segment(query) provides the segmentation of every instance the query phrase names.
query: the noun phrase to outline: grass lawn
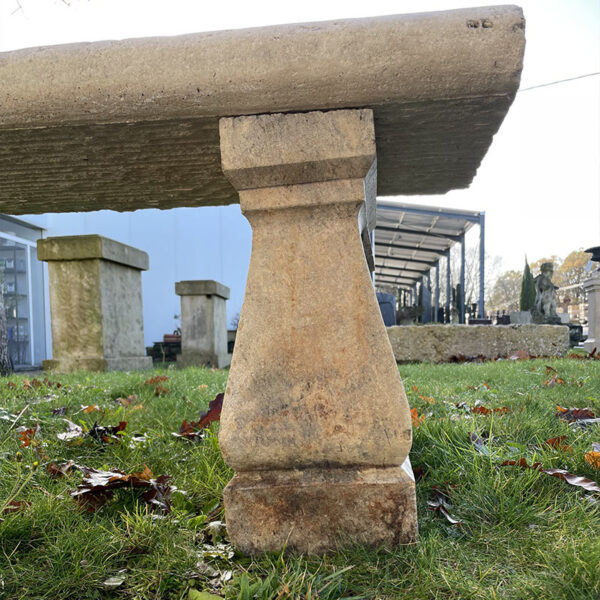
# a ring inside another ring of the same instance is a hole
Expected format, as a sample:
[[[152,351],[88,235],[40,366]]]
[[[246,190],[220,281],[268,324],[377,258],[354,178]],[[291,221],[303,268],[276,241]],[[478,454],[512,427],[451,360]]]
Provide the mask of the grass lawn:
[[[600,483],[600,471],[584,459],[593,442],[600,442],[600,423],[582,427],[557,418],[557,406],[589,408],[600,417],[600,361],[567,359],[399,366],[411,405],[420,415],[410,459],[423,474],[417,485],[420,537],[418,545],[388,549],[350,548],[321,558],[274,554],[255,559],[232,554],[221,527],[206,524],[219,519],[221,491],[233,474],[220,458],[215,422],[203,439],[191,441],[173,436],[183,420],[196,420],[216,394],[224,390],[228,372],[204,369],[168,370],[140,373],[81,374],[50,377],[52,385],[28,383],[23,375],[0,381],[0,508],[13,501],[0,524],[0,598],[9,600],[115,598],[139,599],[203,597],[189,590],[205,591],[231,599],[510,599],[600,599],[600,496],[538,471],[500,464],[506,460],[539,461],[544,468],[562,468]],[[172,484],[188,495],[173,494],[171,513],[166,515],[141,498],[146,489],[123,489],[93,514],[78,507],[69,493],[81,483],[82,473],[76,469],[61,477],[52,477],[44,463],[69,461],[97,469],[142,472],[146,464],[156,477],[167,473]],[[67,431],[67,419],[90,430],[95,422],[110,427],[127,420],[127,427],[107,443],[87,435],[64,442],[56,436]],[[452,524],[440,513],[427,509],[433,486],[452,486],[448,513],[462,524]],[[486,414],[469,412],[475,406],[510,409]],[[144,383],[150,376],[168,375],[158,386]],[[33,439],[18,428],[40,426]],[[565,435],[555,449],[544,440]],[[559,377],[554,386],[545,385],[552,376]],[[85,412],[82,407],[96,405],[101,409]],[[66,414],[52,414],[66,406]],[[20,437],[31,445],[21,447]]]

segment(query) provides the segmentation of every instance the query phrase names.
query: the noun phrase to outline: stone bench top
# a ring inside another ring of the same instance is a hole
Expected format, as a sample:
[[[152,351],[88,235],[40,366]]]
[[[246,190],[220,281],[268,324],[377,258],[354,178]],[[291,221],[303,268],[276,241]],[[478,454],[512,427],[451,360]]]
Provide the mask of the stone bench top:
[[[373,108],[377,141],[379,195],[442,193],[469,185],[518,88],[524,48],[524,19],[518,6],[498,6],[433,13],[346,20],[154,38],[74,44],[19,50],[0,54],[0,212],[15,214],[110,209],[122,211],[140,208],[215,205],[238,202],[238,195],[221,171],[218,120],[224,116],[353,108]]]
[[[149,270],[149,258],[147,253],[134,247],[122,243],[96,234],[82,235],[53,237],[37,240],[37,251],[38,259],[44,261],[64,261],[102,259],[124,265],[139,270]]]

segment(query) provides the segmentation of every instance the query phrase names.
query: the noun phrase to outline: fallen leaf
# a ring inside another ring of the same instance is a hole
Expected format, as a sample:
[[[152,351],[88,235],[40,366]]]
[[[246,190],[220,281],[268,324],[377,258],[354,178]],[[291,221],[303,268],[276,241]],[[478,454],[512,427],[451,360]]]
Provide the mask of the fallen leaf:
[[[557,405],[557,417],[571,422],[589,419],[593,419],[595,416],[594,412],[589,408],[567,408]]]
[[[546,372],[548,374],[555,373],[556,375],[557,371],[554,368],[548,365],[545,366]]]
[[[413,426],[416,428],[420,426],[420,425],[425,419],[425,415],[423,415],[419,416],[416,408],[411,408],[410,411]]]
[[[63,419],[67,422],[67,430],[65,433],[57,434],[57,438],[62,441],[70,441],[74,439],[84,437],[84,431],[82,427],[78,425],[67,419]]]
[[[164,375],[162,376],[155,376],[150,378],[144,382],[145,384],[150,385],[156,385],[169,380],[168,376]]]
[[[471,408],[471,412],[478,414],[487,415],[493,413],[502,414],[506,414],[512,411],[507,407],[502,407],[490,409],[484,406],[475,406]]]
[[[169,478],[166,474],[154,479],[151,470],[146,466],[142,472],[129,474],[116,469],[112,471],[102,471],[87,467],[79,467],[84,476],[81,484],[71,494],[77,503],[89,512],[94,512],[103,506],[113,495],[115,489],[124,488],[138,488],[145,489],[144,500],[160,508],[165,512],[169,512],[171,494],[178,490],[174,487],[168,485]]]
[[[424,395],[419,395],[419,398],[425,402],[430,404],[434,404],[436,403],[434,398],[430,397],[422,396]]]
[[[425,475],[425,469],[421,466],[415,466],[414,468],[413,466],[413,471],[414,477],[416,482],[420,481]]]
[[[119,402],[122,406],[127,407],[131,405],[137,403],[138,399],[137,395],[133,394],[132,394],[126,398],[118,397],[115,402]]]
[[[10,500],[2,512],[2,514],[7,514],[19,512],[31,506],[31,502],[26,501]]]
[[[443,488],[436,486],[432,486],[432,491],[430,500],[427,502],[429,510],[442,514],[450,524],[461,526],[463,522],[451,516],[448,510],[452,508],[450,497],[451,490],[455,488],[455,484],[450,486],[448,484]]]
[[[52,409],[52,416],[63,416],[66,414],[68,407],[66,406],[62,406],[64,407],[59,407]]]
[[[157,396],[165,395],[169,393],[169,389],[161,385],[156,385],[154,391],[154,395]]]
[[[203,436],[202,430],[209,426],[212,422],[220,420],[221,411],[224,397],[224,393],[219,393],[209,404],[208,410],[200,415],[199,419],[195,422],[193,421],[189,422],[184,420],[181,425],[178,433],[172,433],[176,437],[181,437],[189,439],[197,438],[201,439]]]
[[[512,360],[529,360],[530,358],[534,358],[533,356],[529,354],[526,350],[520,350],[510,356],[509,359]]]
[[[596,470],[600,470],[600,443],[593,442],[592,445],[592,450],[586,453],[584,457],[587,462]]]
[[[544,469],[539,462],[536,462],[531,465],[529,465],[524,457],[516,461],[505,461],[499,466],[519,466],[523,468],[536,470],[561,479],[574,486],[583,488],[587,491],[600,492],[600,487],[593,481],[585,477],[574,475],[563,469]]]
[[[469,435],[469,439],[475,448],[477,452],[483,455],[488,456],[490,455],[489,442],[489,435],[485,438],[480,436],[472,431]]]
[[[49,474],[53,477],[60,477],[65,476],[71,472],[74,466],[73,461],[69,460],[70,461],[59,464],[55,463],[50,463],[46,464],[46,469]]]
[[[36,424],[33,428],[29,428],[21,427],[16,430],[19,436],[20,444],[20,448],[31,446],[32,442],[33,442],[37,432],[39,431],[39,426]]]
[[[112,441],[119,441],[118,433],[125,430],[127,423],[126,421],[121,421],[117,426],[99,426],[96,422],[86,435],[104,443],[109,443]]]
[[[564,379],[561,378],[556,375],[554,375],[544,382],[544,384],[548,387],[553,387],[556,385],[565,383]]]
[[[90,405],[86,406],[81,404],[81,408],[79,412],[82,412],[86,414],[97,411],[100,411],[100,407],[97,405]]]
[[[110,588],[114,588],[118,587],[123,584],[126,578],[125,573],[126,569],[120,571],[118,575],[110,577],[103,582],[103,586]]]
[[[567,440],[567,435],[563,435],[552,438],[545,441],[545,444],[549,445],[555,449],[564,451],[568,452],[572,452],[571,446],[563,443]]]

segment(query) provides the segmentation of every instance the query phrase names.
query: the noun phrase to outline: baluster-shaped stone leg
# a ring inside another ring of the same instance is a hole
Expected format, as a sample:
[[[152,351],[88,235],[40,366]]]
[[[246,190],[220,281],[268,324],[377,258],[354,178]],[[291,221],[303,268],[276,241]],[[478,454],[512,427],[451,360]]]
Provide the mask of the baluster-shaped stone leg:
[[[291,548],[316,554],[344,543],[394,544],[416,540],[415,481],[402,467],[411,446],[411,419],[403,388],[373,290],[356,221],[365,196],[365,178],[376,160],[373,118],[371,110],[342,110],[338,111],[225,118],[220,121],[222,168],[239,193],[242,210],[253,227],[253,246],[245,296],[221,420],[220,444],[225,460],[237,473],[224,492],[227,527],[234,546],[248,553]]]

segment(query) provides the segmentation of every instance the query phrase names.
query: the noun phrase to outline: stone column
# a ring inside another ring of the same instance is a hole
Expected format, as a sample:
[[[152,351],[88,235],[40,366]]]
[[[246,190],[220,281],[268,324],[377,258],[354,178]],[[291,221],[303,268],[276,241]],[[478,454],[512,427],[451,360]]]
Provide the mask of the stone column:
[[[583,286],[588,298],[588,335],[587,339],[584,343],[584,347],[588,352],[592,352],[596,348],[600,353],[600,269],[594,272],[588,279],[584,281]]]
[[[177,356],[177,363],[179,367],[206,365],[217,368],[224,368],[230,364],[231,356],[227,352],[226,300],[230,297],[230,289],[222,284],[212,280],[196,280],[194,281],[183,281],[175,283],[175,293],[181,297],[181,327],[182,353]]]
[[[38,240],[37,249],[38,259],[48,261],[53,359],[42,362],[44,370],[67,372],[82,370],[98,371],[115,370],[138,370],[152,367],[152,358],[145,356],[143,328],[141,271],[149,268],[148,254],[140,250],[98,235],[55,237]]]
[[[415,488],[410,468],[403,468],[411,445],[411,422],[407,401],[373,289],[359,233],[358,215],[365,198],[365,180],[375,169],[375,135],[371,110],[343,110],[297,114],[277,114],[220,119],[222,170],[240,194],[241,208],[253,228],[251,262],[221,420],[220,445],[225,460],[237,473],[224,491],[226,519],[231,542],[245,553],[293,548],[302,552],[320,553],[341,543],[395,544],[415,541],[417,531]]]

